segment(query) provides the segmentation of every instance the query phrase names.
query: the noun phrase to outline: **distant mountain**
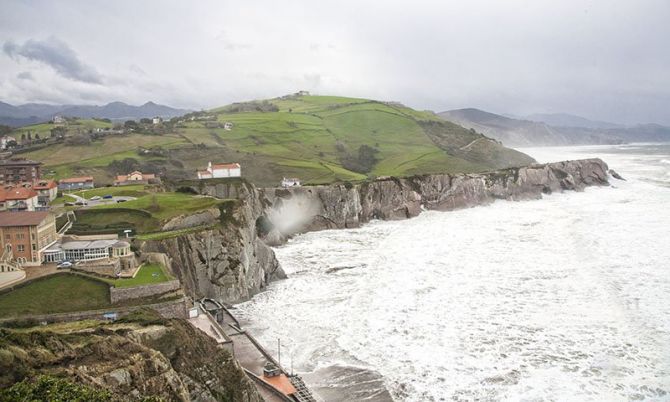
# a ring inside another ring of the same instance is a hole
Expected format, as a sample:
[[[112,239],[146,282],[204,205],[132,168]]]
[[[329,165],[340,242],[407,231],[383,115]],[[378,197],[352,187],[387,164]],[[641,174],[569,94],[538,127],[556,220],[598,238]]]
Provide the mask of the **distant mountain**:
[[[525,116],[525,119],[530,121],[541,122],[552,126],[563,127],[576,127],[598,129],[607,129],[622,128],[626,126],[608,122],[592,120],[579,116],[562,113],[553,113],[551,114],[534,114]]]
[[[471,108],[454,110],[438,113],[443,119],[457,123],[467,128],[471,128],[501,142],[505,145],[515,147],[602,144],[614,144],[634,142],[665,142],[670,141],[670,128],[653,124],[630,127],[621,127],[610,123],[596,122],[570,115],[553,115],[565,118],[556,117],[554,121],[564,124],[584,124],[590,127],[552,125],[542,122],[511,118]],[[592,127],[599,124],[608,127]]]
[[[0,124],[19,126],[47,121],[56,115],[84,118],[107,118],[115,120],[120,120],[158,117],[170,118],[188,113],[191,110],[178,109],[150,102],[137,106],[129,105],[122,102],[113,102],[102,106],[92,105],[55,105],[32,103],[16,106],[0,101]]]

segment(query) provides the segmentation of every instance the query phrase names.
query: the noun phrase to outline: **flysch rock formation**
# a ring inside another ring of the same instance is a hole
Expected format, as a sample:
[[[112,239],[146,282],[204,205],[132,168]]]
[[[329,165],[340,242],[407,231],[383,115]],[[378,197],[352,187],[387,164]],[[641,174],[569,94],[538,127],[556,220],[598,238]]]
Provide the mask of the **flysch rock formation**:
[[[269,246],[281,245],[292,235],[316,230],[357,227],[373,219],[390,220],[407,219],[419,215],[423,209],[445,211],[489,204],[497,200],[519,200],[540,199],[542,195],[568,190],[581,191],[587,186],[608,184],[608,166],[600,159],[581,160],[532,165],[476,174],[441,174],[414,176],[405,178],[385,177],[356,184],[346,183],[303,187],[258,189],[243,180],[228,181],[223,180],[179,182],[175,187],[223,199],[232,199],[217,210],[207,211],[196,216],[178,218],[166,224],[165,231],[215,223],[219,223],[214,227],[164,240],[144,242],[142,251],[160,251],[170,256],[173,270],[193,297],[211,297],[229,303],[243,300],[262,290],[270,281],[286,277]]]

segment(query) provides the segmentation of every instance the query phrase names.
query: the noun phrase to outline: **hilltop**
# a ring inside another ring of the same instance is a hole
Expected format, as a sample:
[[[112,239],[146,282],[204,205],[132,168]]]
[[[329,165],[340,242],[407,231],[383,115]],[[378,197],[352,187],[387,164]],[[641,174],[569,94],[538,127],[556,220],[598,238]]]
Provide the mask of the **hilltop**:
[[[477,172],[527,164],[533,160],[522,153],[506,148],[484,135],[443,120],[431,112],[417,111],[399,104],[352,98],[296,94],[274,99],[237,103],[207,111],[190,113],[157,126],[139,128],[131,134],[104,136],[84,145],[61,143],[38,150],[25,152],[20,156],[41,161],[59,177],[76,174],[90,174],[102,183],[109,183],[120,161],[131,158],[124,166],[154,170],[173,178],[192,178],[196,169],[205,166],[210,161],[242,163],[243,177],[259,185],[276,185],[283,176],[296,176],[308,183],[328,183],[336,181],[352,181],[381,176],[399,176],[428,173]]]
[[[507,146],[547,146],[570,145],[615,144],[630,142],[659,142],[670,141],[670,128],[652,124],[624,127],[609,123],[589,120],[578,116],[558,114],[530,115],[528,120],[514,118],[495,114],[472,108],[467,108],[442,112],[437,114],[444,119],[481,132],[490,137],[500,141]]]

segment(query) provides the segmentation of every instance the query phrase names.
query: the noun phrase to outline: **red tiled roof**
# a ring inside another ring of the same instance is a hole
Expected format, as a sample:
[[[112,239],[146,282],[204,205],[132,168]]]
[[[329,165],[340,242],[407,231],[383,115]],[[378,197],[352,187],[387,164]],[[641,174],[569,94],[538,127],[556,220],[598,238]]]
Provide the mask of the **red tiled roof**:
[[[49,212],[45,211],[32,211],[28,212],[0,212],[0,227],[23,226],[37,226],[49,216]]]
[[[37,190],[41,190],[52,189],[57,187],[57,184],[52,180],[43,180],[39,181],[36,181],[33,186],[33,189]]]
[[[30,198],[37,197],[37,193],[33,189],[24,187],[11,187],[7,188],[0,188],[0,201],[13,200],[25,200]]]
[[[225,164],[214,164],[212,165],[212,169],[229,169],[240,168],[240,164],[238,163],[229,163]]]
[[[85,176],[81,177],[75,177],[63,179],[59,180],[59,183],[76,183],[92,181],[94,180],[93,177],[89,176]]]

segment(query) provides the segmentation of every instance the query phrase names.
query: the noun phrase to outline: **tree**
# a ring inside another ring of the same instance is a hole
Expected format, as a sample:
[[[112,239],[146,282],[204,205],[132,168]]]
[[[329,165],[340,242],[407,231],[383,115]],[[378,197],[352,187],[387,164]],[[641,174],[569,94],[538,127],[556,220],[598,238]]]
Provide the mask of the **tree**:
[[[129,129],[137,129],[139,126],[137,122],[133,120],[127,120],[124,124],[124,128]]]
[[[55,127],[50,130],[51,137],[61,137],[65,136],[66,132],[66,131],[65,127],[59,126],[57,127]]]
[[[141,124],[152,124],[152,120],[148,118],[141,118],[140,121]]]
[[[35,138],[36,140],[40,140],[41,139],[39,133],[36,133]]]

